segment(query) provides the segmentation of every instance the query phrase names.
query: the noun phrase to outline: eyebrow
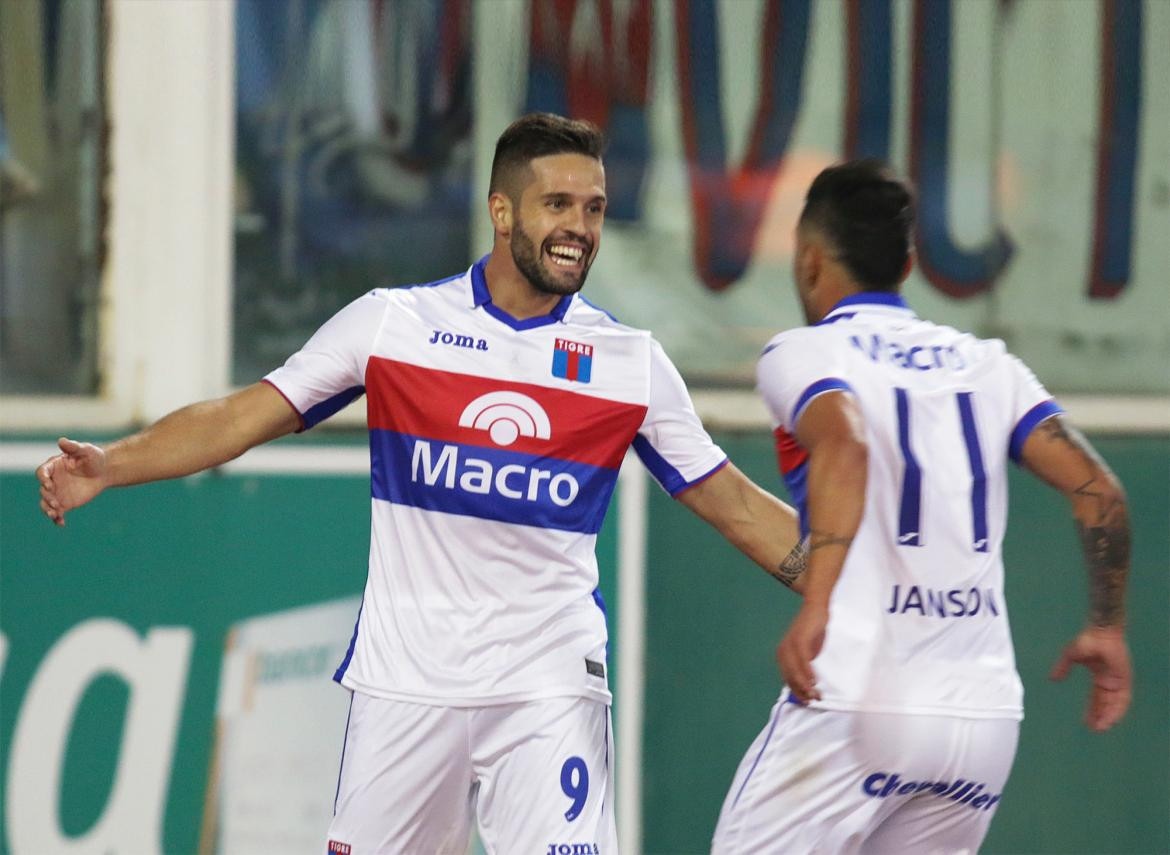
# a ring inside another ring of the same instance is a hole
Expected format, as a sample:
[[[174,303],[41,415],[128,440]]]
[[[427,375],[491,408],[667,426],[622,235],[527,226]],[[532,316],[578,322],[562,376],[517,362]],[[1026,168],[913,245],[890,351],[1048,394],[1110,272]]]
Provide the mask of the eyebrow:
[[[574,198],[574,194],[566,191],[553,191],[542,194],[541,199],[546,200],[561,198]],[[588,202],[608,202],[607,196],[603,194],[597,194],[590,198]]]

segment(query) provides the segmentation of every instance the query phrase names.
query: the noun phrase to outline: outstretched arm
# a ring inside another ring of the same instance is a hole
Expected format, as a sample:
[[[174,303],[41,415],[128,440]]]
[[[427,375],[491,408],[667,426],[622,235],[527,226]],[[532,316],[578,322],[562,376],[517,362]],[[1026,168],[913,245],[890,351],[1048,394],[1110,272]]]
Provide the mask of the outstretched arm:
[[[300,416],[274,388],[264,383],[257,383],[224,398],[194,404],[174,412],[141,431],[103,447],[62,438],[58,442],[62,453],[50,458],[36,470],[41,486],[41,509],[52,522],[64,526],[66,512],[89,502],[107,487],[122,486],[183,476],[225,463],[254,446],[296,430]]]
[[[679,501],[718,530],[734,545],[776,579],[799,593],[803,591],[803,575],[806,561],[805,545],[801,542],[798,517],[794,509],[758,486],[729,462],[708,478],[678,495]]]
[[[1084,665],[1093,675],[1093,685],[1085,723],[1095,731],[1105,731],[1122,718],[1131,700],[1132,676],[1129,653],[1124,634],[1125,618],[1124,599],[1130,560],[1130,529],[1126,500],[1122,486],[1088,441],[1059,415],[1045,420],[1032,431],[1022,448],[1021,461],[1027,469],[1068,497],[1089,573],[1089,612],[1087,625],[1065,649],[1052,672],[1053,679],[1063,679],[1073,664]]]

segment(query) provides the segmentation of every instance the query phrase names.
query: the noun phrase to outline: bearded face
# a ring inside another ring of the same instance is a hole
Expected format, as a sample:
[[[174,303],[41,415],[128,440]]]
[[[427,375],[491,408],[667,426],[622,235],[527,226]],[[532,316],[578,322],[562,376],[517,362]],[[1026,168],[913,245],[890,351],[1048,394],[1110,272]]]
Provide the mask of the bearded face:
[[[513,221],[509,244],[515,266],[538,293],[558,296],[573,294],[582,288],[600,242],[606,204],[604,170],[599,160],[581,154],[567,153],[534,158],[530,164],[529,181],[518,195],[512,197]]]
[[[561,296],[575,293],[583,287],[594,256],[594,243],[586,237],[569,233],[549,235],[538,245],[534,236],[530,234],[523,219],[517,216],[511,238],[510,245],[513,261],[535,290],[545,294]]]

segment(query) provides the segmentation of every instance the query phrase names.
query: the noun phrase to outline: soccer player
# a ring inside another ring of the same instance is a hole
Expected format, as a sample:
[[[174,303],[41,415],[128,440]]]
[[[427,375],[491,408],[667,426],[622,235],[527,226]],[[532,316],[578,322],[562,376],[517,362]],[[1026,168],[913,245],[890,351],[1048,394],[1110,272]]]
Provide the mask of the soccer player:
[[[465,272],[424,286],[373,290],[341,310],[283,365],[259,382],[223,399],[191,405],[106,448],[62,439],[60,454],[39,467],[43,510],[55,523],[108,487],[180,476],[223,463],[261,442],[315,425],[364,392],[367,397],[371,461],[371,540],[368,579],[352,641],[335,677],[353,693],[327,850],[333,853],[464,853],[474,817],[489,853],[616,852],[606,625],[594,548],[623,458],[631,445],[662,486],[771,573],[796,588],[803,563],[796,513],[742,476],[703,430],[680,376],[650,334],[619,323],[578,295],[600,244],[606,206],[601,134],[589,123],[538,113],[519,119],[498,139],[486,207],[495,231],[492,252]]]
[[[1060,490],[1070,501],[1089,571],[1090,605],[1087,625],[1064,651],[1052,674],[1059,680],[1075,662],[1092,671],[1093,685],[1086,720],[1092,730],[1104,731],[1121,719],[1132,690],[1123,601],[1129,558],[1129,528],[1124,494],[1117,480],[1025,365],[1003,345],[917,318],[898,293],[911,267],[912,196],[907,187],[874,161],[860,161],[827,168],[812,183],[796,232],[794,279],[809,326],[779,334],[766,347],[758,365],[758,387],[772,413],[781,467],[810,538],[803,603],[776,652],[787,687],[739,767],[725,800],[713,842],[715,853],[842,852],[976,852],[1001,799],[1014,756],[1022,710],[1022,689],[1014,664],[1004,592],[1001,545],[1006,523],[1008,458]]]

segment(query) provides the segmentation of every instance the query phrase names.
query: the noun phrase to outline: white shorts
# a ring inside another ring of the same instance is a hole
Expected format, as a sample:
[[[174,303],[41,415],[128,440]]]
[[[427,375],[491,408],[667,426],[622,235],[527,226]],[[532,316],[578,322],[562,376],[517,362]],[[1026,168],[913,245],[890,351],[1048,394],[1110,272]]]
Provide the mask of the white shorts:
[[[333,818],[325,851],[331,855],[426,855],[467,853],[473,817],[477,817],[480,840],[488,855],[567,855],[617,855],[612,783],[613,747],[608,706],[592,699],[569,697],[474,708],[429,706],[377,698],[354,692],[347,728]]]
[[[804,853],[975,853],[985,836],[1011,768],[1017,744],[1019,721],[1007,719],[975,719],[944,716],[850,712],[807,708],[783,699],[774,706],[770,719],[741,762],[723,806],[712,844],[713,855],[795,852]]]

